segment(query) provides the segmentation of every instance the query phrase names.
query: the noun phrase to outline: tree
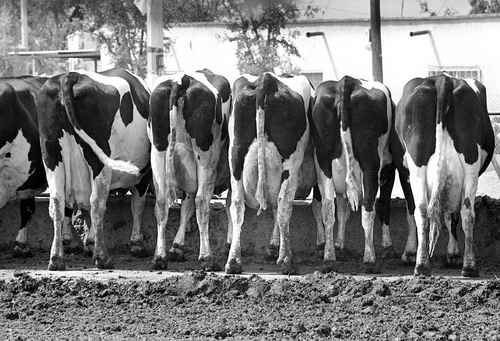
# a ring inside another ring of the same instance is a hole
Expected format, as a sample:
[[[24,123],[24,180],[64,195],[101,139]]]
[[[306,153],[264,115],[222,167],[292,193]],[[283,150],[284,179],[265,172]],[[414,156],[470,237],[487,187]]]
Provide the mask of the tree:
[[[284,31],[287,25],[298,18],[299,12],[294,1],[289,0],[261,1],[251,1],[231,0],[226,3],[226,11],[225,21],[230,32],[226,37],[227,41],[236,42],[236,53],[238,61],[238,68],[241,73],[259,74],[266,71],[271,71],[282,64],[293,68],[290,57],[300,55],[292,40],[298,35],[298,31]]]
[[[469,0],[469,3],[471,7],[470,14],[481,14],[496,13],[500,13],[500,1],[498,0]]]

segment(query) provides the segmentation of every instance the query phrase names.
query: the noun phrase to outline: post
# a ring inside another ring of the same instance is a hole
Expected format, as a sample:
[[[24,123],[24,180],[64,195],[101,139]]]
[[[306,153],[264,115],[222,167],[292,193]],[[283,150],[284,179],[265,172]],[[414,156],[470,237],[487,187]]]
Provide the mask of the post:
[[[27,5],[27,1],[29,0],[20,0],[21,18],[21,46],[19,46],[23,49],[28,49],[28,24]]]
[[[370,0],[370,21],[371,25],[370,30],[370,35],[372,55],[372,67],[373,79],[376,81],[383,82],[382,52],[381,33],[380,0]]]
[[[162,0],[148,0],[147,9],[147,79],[149,83],[160,74],[159,66],[162,65],[163,51],[163,4]]]

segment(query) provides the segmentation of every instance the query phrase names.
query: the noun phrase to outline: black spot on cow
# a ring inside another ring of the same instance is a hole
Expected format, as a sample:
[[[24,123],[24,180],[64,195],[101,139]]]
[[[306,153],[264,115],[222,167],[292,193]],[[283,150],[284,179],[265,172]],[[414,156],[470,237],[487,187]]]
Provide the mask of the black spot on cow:
[[[227,102],[229,99],[231,95],[231,90],[230,85],[226,78],[216,74],[211,71],[207,69],[203,69],[198,71],[196,71],[205,75],[205,76],[210,83],[217,89],[222,100],[222,102]]]
[[[287,179],[289,178],[289,172],[288,170],[284,170],[281,175],[281,179],[280,183],[282,183]]]
[[[121,100],[120,107],[120,113],[122,120],[126,126],[132,122],[133,118],[133,105],[131,96],[129,92],[128,92],[123,95],[123,96]]]
[[[182,113],[185,121],[185,126],[188,133],[196,141],[196,145],[203,151],[208,151],[213,141],[213,136],[211,130],[206,128],[212,126],[215,116],[214,108],[216,107],[216,99],[211,91],[208,90],[206,86],[189,76],[190,84],[186,91]]]
[[[151,125],[152,129],[153,144],[157,150],[162,151],[166,150],[168,143],[168,135],[170,132],[170,119],[169,115],[170,107],[170,96],[173,86],[172,82],[165,82],[158,85],[151,94],[151,98],[150,107],[151,107],[150,120],[149,124]]]
[[[149,117],[149,103],[150,95],[148,91],[138,79],[133,75],[129,72],[123,69],[119,68],[115,68],[107,70],[100,73],[107,76],[112,76],[119,77],[125,79],[129,83],[131,96],[136,107],[141,116],[146,119]]]

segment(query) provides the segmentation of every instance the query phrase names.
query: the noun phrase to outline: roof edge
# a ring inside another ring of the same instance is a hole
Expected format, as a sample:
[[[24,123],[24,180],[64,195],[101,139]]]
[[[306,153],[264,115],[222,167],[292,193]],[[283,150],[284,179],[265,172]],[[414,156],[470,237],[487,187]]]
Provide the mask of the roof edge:
[[[467,21],[500,20],[500,13],[493,14],[483,14],[467,15],[445,16],[414,17],[385,17],[381,18],[382,24],[386,23],[388,24],[392,23],[421,22],[457,21]],[[291,25],[306,25],[329,24],[366,24],[370,22],[369,18],[340,18],[338,19],[302,19],[291,23]],[[170,27],[223,27],[227,25],[223,22],[217,22],[208,21],[204,22],[192,22],[172,23]]]

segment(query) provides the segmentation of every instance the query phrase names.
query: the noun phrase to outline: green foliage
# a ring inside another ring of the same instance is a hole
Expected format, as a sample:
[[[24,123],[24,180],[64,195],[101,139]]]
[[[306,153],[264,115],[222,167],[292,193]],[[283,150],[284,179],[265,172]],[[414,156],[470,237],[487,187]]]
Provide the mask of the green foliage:
[[[273,71],[277,66],[287,65],[291,68],[290,56],[299,56],[299,53],[292,40],[298,35],[298,31],[285,31],[287,24],[296,19],[300,13],[293,0],[260,1],[247,2],[243,1],[233,0],[226,3],[227,14],[226,18],[227,26],[231,33],[227,34],[227,41],[236,42],[236,51],[239,71],[243,73],[258,74],[268,71]]]
[[[496,13],[500,13],[500,1],[498,0],[469,0],[470,6],[471,4],[471,9],[470,14],[481,14]]]

